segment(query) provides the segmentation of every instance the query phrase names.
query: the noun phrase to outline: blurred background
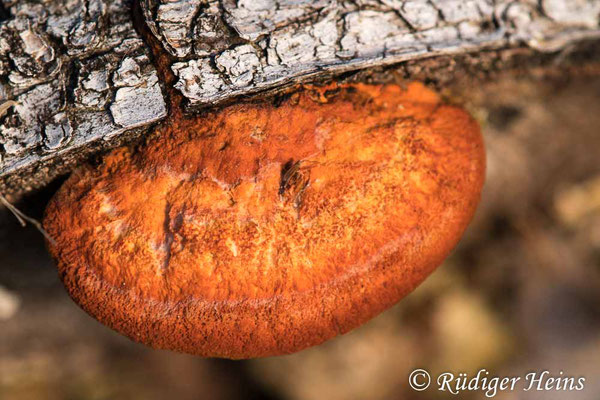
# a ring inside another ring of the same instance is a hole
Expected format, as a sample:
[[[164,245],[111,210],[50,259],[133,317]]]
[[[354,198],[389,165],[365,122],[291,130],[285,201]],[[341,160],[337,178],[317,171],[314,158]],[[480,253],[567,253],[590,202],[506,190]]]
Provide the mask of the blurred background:
[[[482,124],[488,155],[487,181],[478,213],[457,249],[427,281],[399,304],[355,331],[316,347],[288,356],[246,361],[209,360],[167,351],[157,351],[134,343],[98,323],[75,305],[64,290],[43,244],[42,236],[32,227],[22,228],[7,210],[0,209],[0,399],[240,399],[309,400],[485,398],[482,392],[468,392],[455,397],[431,388],[419,393],[411,390],[406,379],[414,368],[426,368],[434,376],[444,371],[475,373],[482,367],[499,376],[522,376],[529,371],[543,371],[587,378],[583,392],[499,392],[496,399],[600,399],[600,74],[550,78],[533,74],[524,77],[510,76],[477,85],[450,88],[445,94],[451,101],[463,104]],[[39,219],[46,203],[61,182],[57,182],[44,190],[22,200],[17,207]]]

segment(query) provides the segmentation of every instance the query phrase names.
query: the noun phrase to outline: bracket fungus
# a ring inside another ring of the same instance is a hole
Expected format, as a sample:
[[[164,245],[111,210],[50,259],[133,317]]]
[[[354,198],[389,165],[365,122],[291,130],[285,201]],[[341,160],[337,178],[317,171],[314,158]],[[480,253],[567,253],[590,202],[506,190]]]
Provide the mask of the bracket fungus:
[[[334,85],[323,90],[302,90],[278,104],[237,104],[203,116],[173,118],[158,128],[143,147],[113,150],[98,167],[82,166],[64,183],[47,207],[43,226],[57,243],[49,246],[68,293],[83,309],[103,323],[133,339],[153,347],[170,349],[210,357],[245,358],[291,353],[349,331],[399,301],[435,269],[457,243],[475,211],[484,179],[485,153],[478,124],[462,109],[442,103],[438,95],[417,82],[404,85]]]

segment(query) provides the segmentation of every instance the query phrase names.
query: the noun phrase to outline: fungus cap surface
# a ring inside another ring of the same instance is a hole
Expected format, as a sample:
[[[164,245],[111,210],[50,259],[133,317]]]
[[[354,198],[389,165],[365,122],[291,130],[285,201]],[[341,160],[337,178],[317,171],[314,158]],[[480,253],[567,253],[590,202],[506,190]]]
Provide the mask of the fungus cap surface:
[[[405,86],[344,85],[325,92],[303,91],[278,104],[238,104],[201,117],[174,118],[156,130],[145,146],[137,149],[122,148],[110,153],[98,167],[85,166],[74,172],[49,203],[43,224],[58,245],[49,247],[68,292],[79,305],[98,320],[137,341],[153,346],[206,356],[244,358],[289,353],[316,344],[354,328],[400,300],[441,263],[460,238],[477,205],[484,176],[484,149],[478,125],[463,109],[442,104],[438,96],[418,82]]]

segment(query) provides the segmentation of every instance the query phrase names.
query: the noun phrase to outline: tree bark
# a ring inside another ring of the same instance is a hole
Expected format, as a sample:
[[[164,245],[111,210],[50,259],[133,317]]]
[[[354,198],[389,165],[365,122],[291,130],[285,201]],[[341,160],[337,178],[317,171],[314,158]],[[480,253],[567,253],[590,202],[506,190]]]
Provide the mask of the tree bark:
[[[600,36],[600,0],[365,0],[345,1],[323,0],[141,0],[137,5],[128,0],[0,0],[0,103],[5,105],[4,115],[0,117],[0,193],[19,193],[41,186],[96,152],[143,135],[152,125],[166,117],[174,96],[180,98],[188,113],[255,94],[271,93],[301,81],[330,78],[351,71],[364,70],[371,80],[383,66],[393,65],[393,75],[449,83],[459,75],[479,74],[543,61],[546,66],[576,54],[598,55],[597,40]]]

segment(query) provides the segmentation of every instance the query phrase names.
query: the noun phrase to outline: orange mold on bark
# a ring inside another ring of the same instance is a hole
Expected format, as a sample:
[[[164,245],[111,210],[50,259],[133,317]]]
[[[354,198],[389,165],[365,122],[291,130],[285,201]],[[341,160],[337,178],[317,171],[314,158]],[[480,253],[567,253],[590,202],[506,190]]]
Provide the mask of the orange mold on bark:
[[[281,104],[238,104],[198,118],[175,118],[159,127],[143,149],[116,149],[96,168],[86,166],[75,171],[48,205],[43,225],[58,244],[49,246],[65,286],[74,300],[93,317],[134,340],[148,345],[211,357],[246,358],[290,353],[319,343],[358,326],[400,300],[438,266],[456,244],[475,211],[484,179],[485,159],[482,139],[477,123],[462,109],[442,104],[437,94],[414,82],[403,88],[396,86],[342,85],[316,96],[309,89],[295,94]]]

